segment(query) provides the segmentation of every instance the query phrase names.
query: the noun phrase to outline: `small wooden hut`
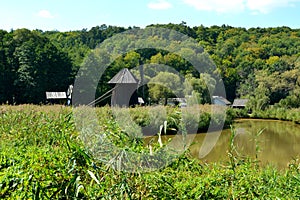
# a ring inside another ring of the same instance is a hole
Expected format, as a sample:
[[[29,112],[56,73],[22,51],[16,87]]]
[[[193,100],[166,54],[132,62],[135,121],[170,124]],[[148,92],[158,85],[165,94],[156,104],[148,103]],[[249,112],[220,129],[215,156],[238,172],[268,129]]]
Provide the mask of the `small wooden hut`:
[[[111,101],[111,105],[114,106],[122,107],[126,107],[138,104],[138,99],[137,90],[139,82],[139,80],[126,68],[124,68],[115,75],[108,83],[111,84],[115,84],[115,86],[112,93]]]

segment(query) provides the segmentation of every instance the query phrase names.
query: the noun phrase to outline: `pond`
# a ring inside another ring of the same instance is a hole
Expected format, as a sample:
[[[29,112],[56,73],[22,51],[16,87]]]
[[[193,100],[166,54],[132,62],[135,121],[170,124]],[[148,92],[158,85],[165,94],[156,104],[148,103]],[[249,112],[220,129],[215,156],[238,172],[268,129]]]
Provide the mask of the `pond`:
[[[262,165],[272,165],[281,169],[286,167],[291,160],[300,156],[300,125],[297,125],[291,122],[270,120],[260,120],[247,119],[243,120],[237,120],[234,124],[236,132],[235,142],[234,143],[240,155],[255,158],[256,152],[256,148],[255,135],[262,129],[263,133],[257,137],[257,143],[259,147],[258,158]],[[228,160],[227,152],[230,138],[230,128],[222,131],[216,143],[210,152],[204,157],[199,156],[200,150],[206,134],[187,135],[188,137],[193,138],[193,144],[189,147],[191,155],[196,158],[203,160],[205,162],[215,162]],[[173,137],[168,135],[162,137],[163,141],[166,141]]]

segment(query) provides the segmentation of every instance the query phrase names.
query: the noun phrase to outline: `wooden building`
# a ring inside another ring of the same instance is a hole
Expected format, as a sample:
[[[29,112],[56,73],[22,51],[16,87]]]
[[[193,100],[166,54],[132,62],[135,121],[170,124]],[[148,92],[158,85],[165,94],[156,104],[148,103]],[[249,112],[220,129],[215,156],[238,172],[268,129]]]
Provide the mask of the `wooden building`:
[[[138,99],[137,90],[139,82],[139,80],[126,68],[124,68],[115,75],[108,83],[111,84],[115,84],[115,86],[112,92],[111,103],[112,106],[126,107],[138,104]]]

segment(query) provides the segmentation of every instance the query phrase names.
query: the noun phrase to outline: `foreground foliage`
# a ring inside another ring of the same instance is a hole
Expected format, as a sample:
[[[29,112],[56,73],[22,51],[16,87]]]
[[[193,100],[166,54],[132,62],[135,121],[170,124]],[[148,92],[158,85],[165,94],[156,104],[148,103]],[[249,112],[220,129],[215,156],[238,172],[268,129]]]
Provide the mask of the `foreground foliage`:
[[[213,163],[207,164],[190,158],[188,151],[165,168],[147,173],[126,173],[115,169],[96,160],[84,147],[75,128],[72,112],[70,108],[54,106],[21,106],[15,107],[1,106],[0,111],[0,199],[7,199],[128,199],[159,199],[201,199],[224,198],[229,199],[252,198],[265,198],[269,199],[282,198],[296,199],[300,198],[300,166],[297,160],[291,162],[285,172],[269,167],[260,167],[256,161],[237,157],[232,140],[227,150],[230,162],[226,163]],[[114,135],[119,133],[119,144],[125,143],[129,147],[144,150],[148,149],[140,142],[127,140],[126,136],[107,114],[108,108],[99,108],[97,111],[100,116],[100,122],[105,127],[105,131]]]

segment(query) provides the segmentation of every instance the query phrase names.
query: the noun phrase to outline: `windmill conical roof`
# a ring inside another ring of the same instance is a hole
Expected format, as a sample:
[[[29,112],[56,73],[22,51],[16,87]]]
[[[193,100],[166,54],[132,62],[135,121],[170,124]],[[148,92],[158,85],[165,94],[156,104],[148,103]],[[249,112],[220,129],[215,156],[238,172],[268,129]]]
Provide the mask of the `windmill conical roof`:
[[[123,69],[116,74],[108,83],[112,84],[129,83],[134,83],[136,84],[140,81],[126,68]]]

